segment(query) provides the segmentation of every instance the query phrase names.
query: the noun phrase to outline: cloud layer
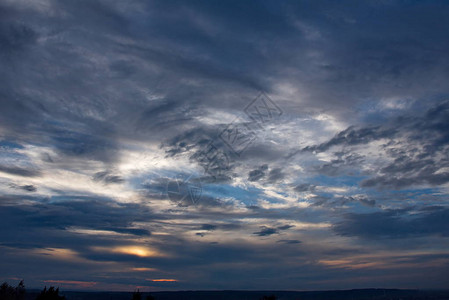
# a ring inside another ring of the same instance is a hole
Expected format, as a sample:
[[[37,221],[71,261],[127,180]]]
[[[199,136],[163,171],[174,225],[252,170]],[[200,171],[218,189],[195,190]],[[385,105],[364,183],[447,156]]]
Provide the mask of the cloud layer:
[[[449,74],[448,5],[443,1],[346,1],[340,4],[332,1],[131,1],[5,0],[0,2],[0,224],[5,230],[0,231],[0,279],[25,278],[28,286],[37,287],[58,282],[63,288],[106,290],[243,289],[336,289],[365,287],[426,288],[446,288],[448,275],[449,108],[447,79]]]

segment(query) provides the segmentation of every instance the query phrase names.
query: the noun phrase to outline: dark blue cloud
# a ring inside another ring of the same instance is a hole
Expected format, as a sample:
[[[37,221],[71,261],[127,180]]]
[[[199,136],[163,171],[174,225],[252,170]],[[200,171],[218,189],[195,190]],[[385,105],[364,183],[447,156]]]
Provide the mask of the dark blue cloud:
[[[407,215],[407,211],[397,210],[364,214],[348,214],[341,223],[337,223],[334,227],[335,232],[341,235],[350,236],[355,236],[368,239],[375,238],[399,238],[416,237],[428,235],[435,235],[445,237],[449,235],[448,217],[449,211],[445,208],[437,206],[434,210],[420,213],[415,216]]]

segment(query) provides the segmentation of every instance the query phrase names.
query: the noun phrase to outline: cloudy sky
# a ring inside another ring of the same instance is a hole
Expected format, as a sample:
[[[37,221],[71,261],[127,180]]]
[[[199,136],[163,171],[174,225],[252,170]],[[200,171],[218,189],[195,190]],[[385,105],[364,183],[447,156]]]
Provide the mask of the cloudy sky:
[[[28,287],[59,286],[64,289],[119,290],[238,289],[338,289],[371,287],[404,288],[440,288],[449,286],[449,4],[445,1],[372,0],[363,1],[212,1],[0,0],[0,280],[12,283],[23,277]]]

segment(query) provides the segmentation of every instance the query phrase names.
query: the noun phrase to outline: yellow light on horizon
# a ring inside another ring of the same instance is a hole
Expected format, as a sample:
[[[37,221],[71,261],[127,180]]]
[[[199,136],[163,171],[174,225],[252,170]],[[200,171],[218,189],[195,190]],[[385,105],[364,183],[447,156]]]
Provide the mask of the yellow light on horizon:
[[[154,256],[155,252],[150,250],[143,247],[118,247],[120,248],[116,248],[116,251],[120,253],[128,254],[137,256],[141,257],[145,257]]]
[[[176,282],[179,280],[173,279],[147,279],[148,281],[157,282]]]
[[[120,246],[112,248],[102,247],[93,247],[94,250],[102,252],[108,252],[124,254],[137,256],[140,257],[160,257],[167,256],[155,249],[152,249],[148,247],[138,246],[130,245],[132,246]]]

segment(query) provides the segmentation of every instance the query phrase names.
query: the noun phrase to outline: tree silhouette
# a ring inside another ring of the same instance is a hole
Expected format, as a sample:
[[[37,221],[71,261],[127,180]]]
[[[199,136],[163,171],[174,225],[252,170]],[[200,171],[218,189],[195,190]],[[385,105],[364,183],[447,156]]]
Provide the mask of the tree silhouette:
[[[26,291],[25,287],[24,282],[25,281],[21,280],[18,285],[15,289],[16,295],[16,299],[19,300],[24,300],[25,298]]]
[[[133,295],[132,300],[140,300],[142,299],[142,295],[140,291],[139,290],[139,289],[133,293]]]
[[[59,288],[57,288],[51,287],[47,290],[46,286],[37,297],[36,300],[66,300],[65,296],[63,296],[59,295]]]
[[[25,298],[25,288],[23,280],[22,279],[16,288],[15,286],[15,288],[11,286],[6,282],[3,283],[0,287],[0,300],[24,300]]]
[[[1,285],[0,290],[0,299],[5,300],[15,299],[15,289],[6,282],[5,282]]]

